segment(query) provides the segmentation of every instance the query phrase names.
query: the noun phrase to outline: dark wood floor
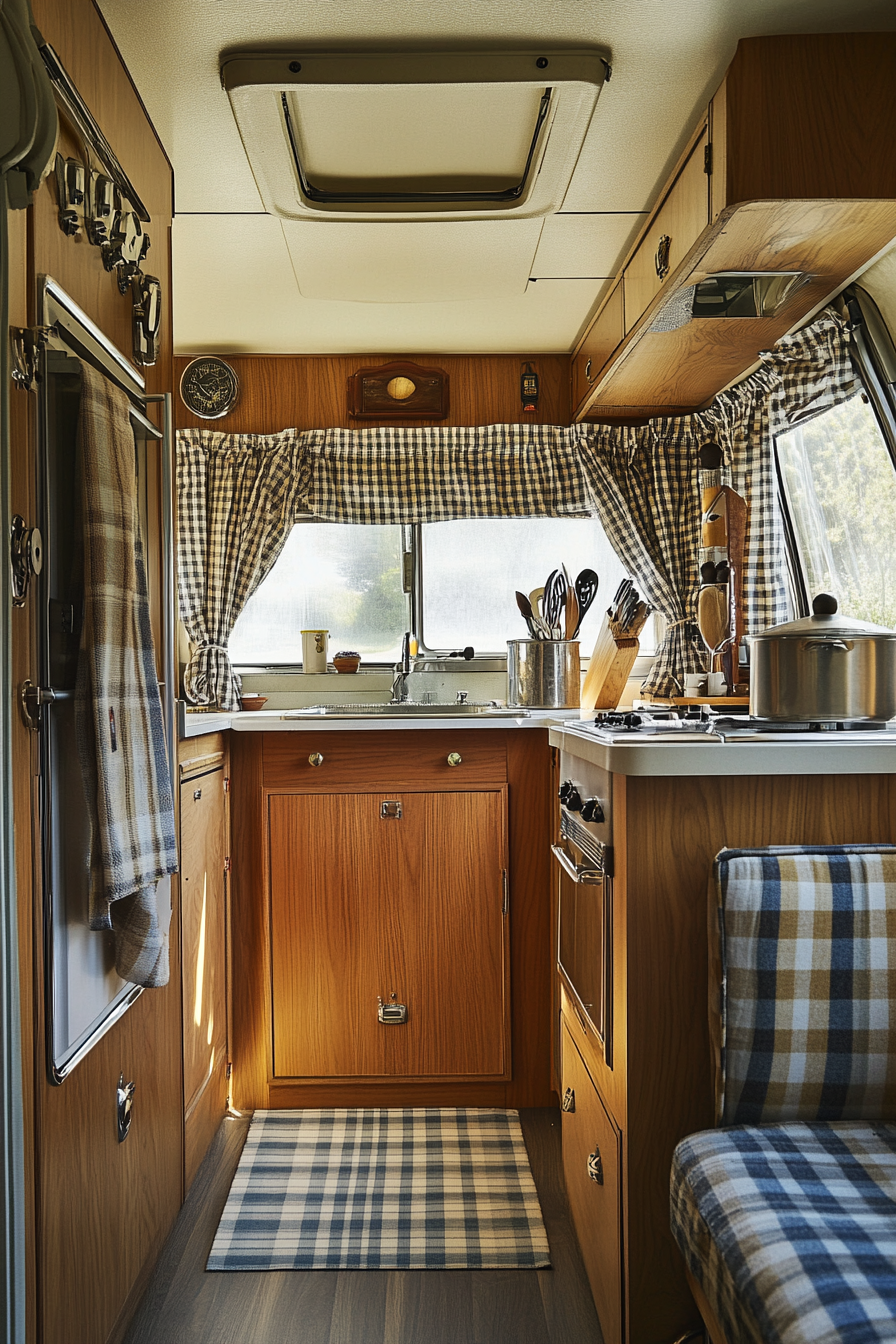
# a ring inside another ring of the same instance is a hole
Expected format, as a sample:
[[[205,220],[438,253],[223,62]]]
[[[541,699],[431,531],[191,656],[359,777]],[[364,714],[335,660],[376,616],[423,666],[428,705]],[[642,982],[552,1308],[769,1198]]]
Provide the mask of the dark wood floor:
[[[560,1112],[546,1109],[521,1111],[521,1120],[550,1243],[552,1269],[535,1271],[300,1271],[205,1273],[205,1264],[248,1127],[248,1119],[226,1118],[193,1186],[126,1337],[125,1344],[601,1344],[600,1330],[568,1211],[560,1168]]]

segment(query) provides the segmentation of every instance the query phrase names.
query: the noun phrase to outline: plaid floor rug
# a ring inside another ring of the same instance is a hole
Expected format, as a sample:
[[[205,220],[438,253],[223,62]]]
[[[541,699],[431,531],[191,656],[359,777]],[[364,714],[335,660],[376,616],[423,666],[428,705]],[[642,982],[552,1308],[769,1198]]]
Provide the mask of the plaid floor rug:
[[[256,1111],[209,1257],[208,1271],[305,1269],[532,1269],[550,1265],[548,1241],[516,1111],[476,1108]]]

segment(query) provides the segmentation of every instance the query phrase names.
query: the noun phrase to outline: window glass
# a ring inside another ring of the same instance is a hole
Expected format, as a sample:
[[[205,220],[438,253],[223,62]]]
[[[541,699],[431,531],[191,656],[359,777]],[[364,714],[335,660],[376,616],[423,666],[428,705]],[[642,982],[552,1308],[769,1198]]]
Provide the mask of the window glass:
[[[583,656],[589,656],[603,615],[625,572],[596,519],[475,519],[423,525],[422,532],[423,606],[423,637],[428,648],[446,650],[472,645],[477,653],[506,653],[506,640],[529,637],[515,598],[516,589],[525,593],[543,585],[548,574],[564,562],[572,580],[582,568],[590,567],[599,574],[598,594],[583,623],[580,635]]]
[[[861,394],[776,438],[781,474],[804,568],[810,599],[822,590],[835,594],[845,615],[887,626],[896,626],[896,588],[892,559],[896,541],[896,472],[870,405]]]
[[[357,650],[366,661],[393,661],[399,656],[402,634],[407,627],[408,607],[400,579],[400,527],[304,523],[294,526],[280,558],[237,619],[228,645],[231,658],[237,665],[301,663],[301,629],[326,628],[330,633],[330,655],[342,649]]]

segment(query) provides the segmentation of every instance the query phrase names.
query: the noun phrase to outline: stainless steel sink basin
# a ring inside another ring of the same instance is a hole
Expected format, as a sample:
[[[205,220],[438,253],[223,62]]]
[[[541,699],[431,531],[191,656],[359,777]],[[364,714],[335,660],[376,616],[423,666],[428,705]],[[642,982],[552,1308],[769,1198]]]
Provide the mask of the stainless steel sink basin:
[[[463,703],[423,704],[412,702],[394,704],[382,703],[343,704],[322,705],[288,711],[281,715],[282,719],[317,717],[340,718],[451,718],[478,717],[511,718],[528,717],[528,711],[521,709],[509,709],[487,704]]]

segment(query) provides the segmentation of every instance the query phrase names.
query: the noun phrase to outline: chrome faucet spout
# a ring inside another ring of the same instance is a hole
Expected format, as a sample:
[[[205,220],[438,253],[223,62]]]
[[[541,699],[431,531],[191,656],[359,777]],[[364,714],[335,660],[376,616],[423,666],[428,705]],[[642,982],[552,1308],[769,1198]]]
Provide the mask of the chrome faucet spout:
[[[411,670],[410,655],[410,631],[406,631],[403,637],[401,658],[395,666],[391,692],[391,704],[406,703],[409,698],[408,679]]]

